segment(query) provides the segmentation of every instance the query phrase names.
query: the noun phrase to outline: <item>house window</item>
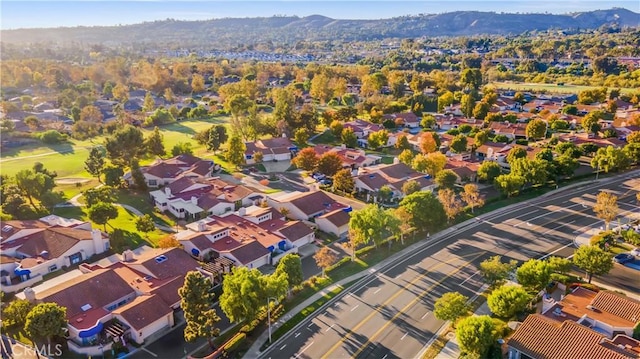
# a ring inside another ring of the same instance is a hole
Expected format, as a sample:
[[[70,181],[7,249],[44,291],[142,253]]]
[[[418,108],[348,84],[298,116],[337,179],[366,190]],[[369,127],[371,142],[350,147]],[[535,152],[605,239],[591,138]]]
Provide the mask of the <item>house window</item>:
[[[48,270],[50,271],[48,272],[52,272],[57,270],[57,268],[58,270],[57,265],[54,264],[54,265],[49,266]]]
[[[119,307],[125,305],[127,302],[127,300],[125,299],[117,303],[117,307]]]
[[[117,308],[117,304],[115,304],[107,307],[107,311],[112,311],[116,309]]]
[[[149,180],[148,183],[149,186],[157,186],[157,180]]]
[[[78,252],[74,254],[69,257],[70,263],[72,265],[74,265],[80,263],[82,260],[82,254]]]

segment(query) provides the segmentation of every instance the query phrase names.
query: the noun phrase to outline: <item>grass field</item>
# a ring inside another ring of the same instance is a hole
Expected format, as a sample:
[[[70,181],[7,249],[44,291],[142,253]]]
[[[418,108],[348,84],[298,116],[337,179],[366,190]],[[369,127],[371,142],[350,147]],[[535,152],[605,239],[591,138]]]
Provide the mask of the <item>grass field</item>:
[[[575,85],[567,84],[560,86],[556,84],[534,83],[523,83],[501,82],[495,82],[490,85],[492,85],[499,89],[521,91],[529,91],[534,92],[545,91],[553,93],[578,93],[585,90],[590,90],[600,88],[603,86],[597,86]],[[637,92],[637,89],[631,88],[621,88],[621,93],[632,93]]]
[[[86,141],[70,140],[69,143],[54,145],[35,144],[7,150],[2,152],[0,159],[0,169],[3,174],[12,175],[23,169],[31,168],[35,162],[42,162],[47,169],[56,171],[59,177],[90,177],[84,169],[84,162],[88,155],[89,149],[94,146],[103,144],[105,137],[101,136]],[[169,151],[176,143],[185,142],[191,143],[195,155],[205,155],[209,154],[205,148],[191,138],[194,134],[214,124],[226,123],[226,117],[215,117],[208,119],[176,122],[159,128],[164,137],[165,150]],[[143,129],[145,136],[152,132],[152,129]],[[141,164],[153,161],[148,159]]]

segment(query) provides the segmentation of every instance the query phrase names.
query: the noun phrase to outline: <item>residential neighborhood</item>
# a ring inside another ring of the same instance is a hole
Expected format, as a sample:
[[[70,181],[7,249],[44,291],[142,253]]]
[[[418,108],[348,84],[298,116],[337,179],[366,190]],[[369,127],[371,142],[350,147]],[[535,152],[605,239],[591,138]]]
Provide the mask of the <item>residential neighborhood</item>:
[[[387,19],[385,35],[373,35],[379,20],[339,20],[319,15],[229,18],[212,29],[209,21],[158,20],[135,25],[87,26],[84,41],[37,41],[39,29],[3,29],[0,93],[0,271],[2,358],[331,358],[346,357],[451,359],[455,358],[558,359],[640,358],[640,77],[636,12],[616,7],[601,14],[574,15],[581,25],[489,32],[483,12],[457,12],[447,23],[460,30],[449,36],[429,36],[443,29],[424,14]],[[129,44],[118,41],[120,31],[131,31]],[[169,42],[160,34],[181,24]],[[289,34],[276,41],[265,40],[288,28]],[[274,21],[280,24],[261,34],[255,32]],[[244,30],[222,37],[224,27]],[[201,33],[199,40],[183,40],[192,32]],[[331,39],[315,38],[331,30]]]

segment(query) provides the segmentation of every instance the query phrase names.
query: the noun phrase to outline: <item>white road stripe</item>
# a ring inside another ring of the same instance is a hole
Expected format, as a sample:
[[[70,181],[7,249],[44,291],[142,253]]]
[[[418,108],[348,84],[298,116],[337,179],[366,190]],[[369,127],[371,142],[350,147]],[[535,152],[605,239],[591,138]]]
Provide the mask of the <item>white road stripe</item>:
[[[357,305],[353,307],[350,311],[353,311],[359,307],[359,304],[357,304]]]
[[[400,340],[403,340],[408,334],[408,332],[406,332],[401,338]]]
[[[574,244],[572,243],[570,243],[556,250],[541,257],[538,259],[544,259],[564,249],[568,247],[574,246]]]
[[[477,274],[481,272],[479,271],[477,271],[474,273],[469,277],[463,281],[460,285],[463,285],[464,284]]]
[[[280,349],[281,351],[285,348],[287,344],[284,344]]]
[[[573,221],[559,225],[560,226],[555,227],[544,232],[541,234],[546,234],[552,231],[557,230],[557,229],[570,224],[576,222],[576,220]]]
[[[301,351],[296,354],[294,358],[299,358],[300,355],[304,353],[303,352],[307,350],[314,342],[313,340],[311,343],[304,347]]]
[[[328,330],[332,329],[335,324],[333,324],[325,330],[325,332],[330,331]]]
[[[154,357],[158,357],[158,355],[148,349],[144,347],[142,347],[142,351],[143,350],[147,352],[153,356]]]
[[[426,312],[421,318],[421,320],[425,318],[429,313],[430,312]]]
[[[385,354],[382,358],[382,359],[386,359],[388,355],[389,354]]]
[[[382,288],[378,288],[373,294],[376,294],[381,291]]]
[[[295,338],[296,338],[300,335],[302,334],[299,332],[295,334]]]

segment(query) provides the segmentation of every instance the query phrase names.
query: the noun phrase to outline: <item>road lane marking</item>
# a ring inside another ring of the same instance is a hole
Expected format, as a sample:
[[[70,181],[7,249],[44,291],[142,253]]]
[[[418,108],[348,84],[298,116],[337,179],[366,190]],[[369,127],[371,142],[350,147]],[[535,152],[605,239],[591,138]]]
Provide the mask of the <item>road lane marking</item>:
[[[153,356],[154,357],[158,357],[158,355],[148,349],[144,347],[142,347],[142,351],[143,350],[147,352]]]
[[[401,338],[400,340],[403,340],[408,334],[408,332],[406,332]]]
[[[299,332],[295,334],[295,338],[296,338],[300,335],[302,334]]]
[[[382,288],[378,288],[373,294],[376,294],[381,291]]]
[[[385,354],[382,358],[382,359],[386,359],[388,355],[389,354]]]
[[[543,256],[538,259],[542,259],[541,260],[546,258],[568,247],[574,246],[574,244],[573,242],[559,248],[558,249]]]
[[[359,304],[357,304],[357,305],[353,307],[350,311],[352,312],[353,311],[359,307]]]
[[[422,321],[429,313],[428,310],[421,318]]]
[[[301,351],[296,354],[294,358],[299,358],[300,355],[304,353],[304,351],[306,351],[314,342],[313,340],[311,343],[304,347]]]
[[[474,273],[466,279],[460,284],[462,286],[463,285],[473,277],[477,274],[481,272],[479,271],[477,271]]]
[[[335,324],[336,323],[333,324],[324,331],[327,332],[331,329],[332,329]]]
[[[386,305],[405,292],[408,287],[413,285],[417,282],[421,280],[429,274],[433,274],[435,270],[442,266],[447,265],[461,259],[466,259],[464,255],[459,257],[455,257],[431,267],[431,272],[426,272],[415,278],[404,286],[379,306],[375,308],[370,314],[352,328],[349,331],[346,335],[338,340],[322,357],[322,359],[329,358],[334,351],[350,338],[353,333],[354,333],[374,316],[382,310]],[[422,297],[426,292],[431,290],[442,283],[446,280],[462,270],[471,262],[485,253],[485,252],[478,254],[473,252],[471,259],[463,263],[460,268],[455,270],[425,290],[418,298]],[[370,337],[365,344],[351,357],[356,357],[371,341]],[[395,320],[402,311],[401,311],[385,324],[385,328],[391,321]],[[377,334],[382,330],[378,330]],[[414,298],[413,303],[416,299]]]
[[[546,234],[552,231],[558,230],[557,229],[562,227],[573,223],[577,221],[575,220],[573,220],[573,221],[562,224],[546,231],[541,234]]]
[[[284,344],[281,348],[280,346],[280,351],[282,351],[287,345],[288,344]]]

